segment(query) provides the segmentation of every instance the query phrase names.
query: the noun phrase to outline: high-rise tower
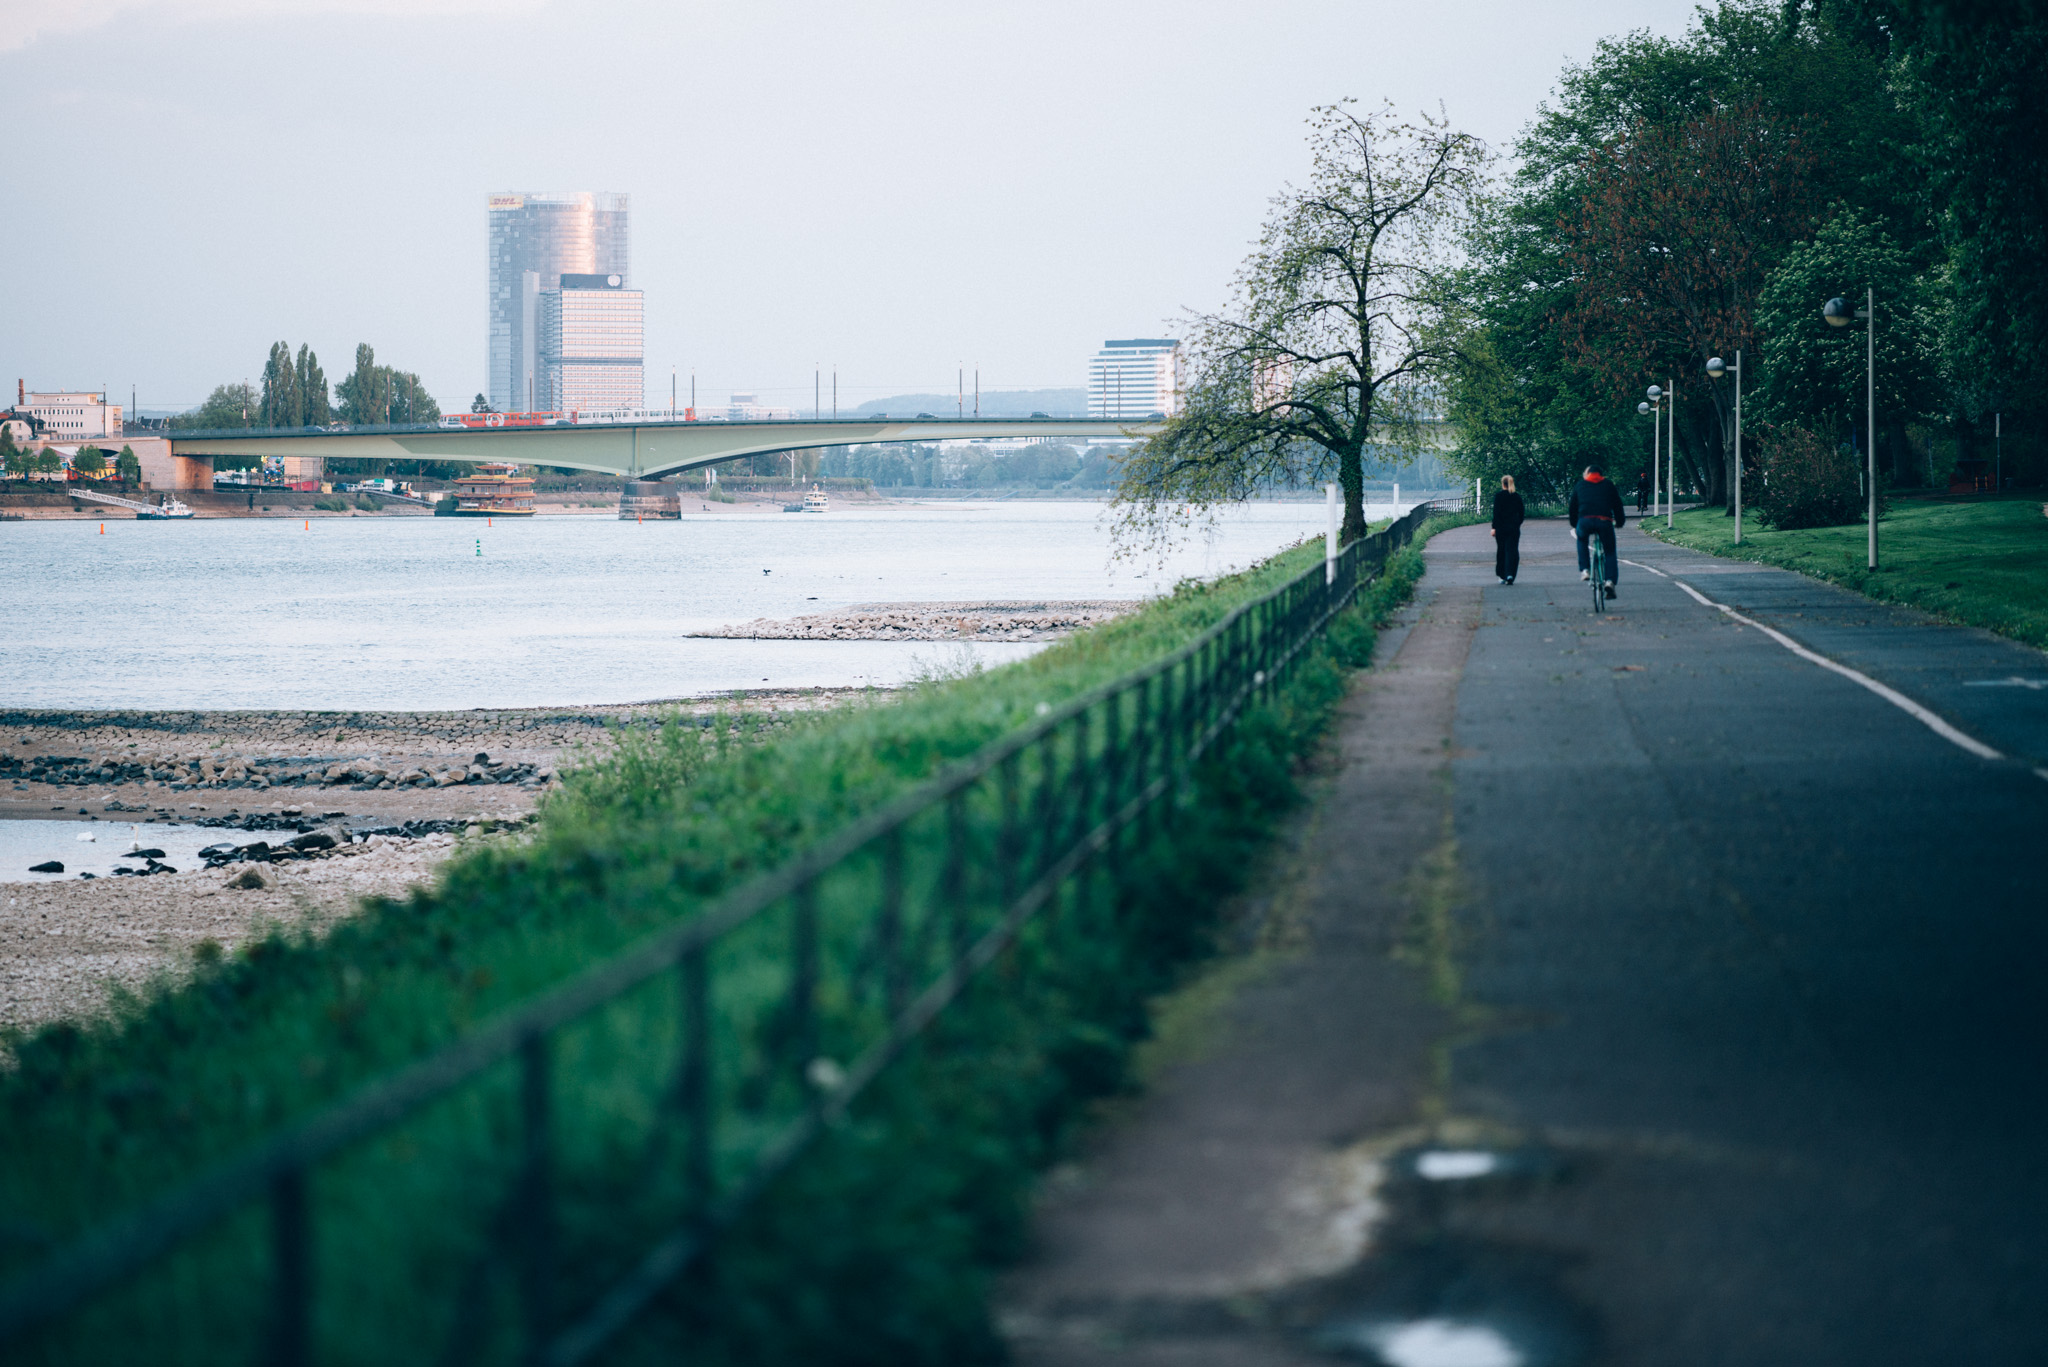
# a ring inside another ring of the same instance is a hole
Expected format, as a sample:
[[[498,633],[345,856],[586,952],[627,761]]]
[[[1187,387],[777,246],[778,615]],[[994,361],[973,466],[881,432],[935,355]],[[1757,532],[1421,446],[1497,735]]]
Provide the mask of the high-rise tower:
[[[498,411],[529,411],[546,406],[541,348],[541,293],[559,291],[563,274],[629,278],[629,196],[618,193],[504,192],[489,195],[488,400]]]

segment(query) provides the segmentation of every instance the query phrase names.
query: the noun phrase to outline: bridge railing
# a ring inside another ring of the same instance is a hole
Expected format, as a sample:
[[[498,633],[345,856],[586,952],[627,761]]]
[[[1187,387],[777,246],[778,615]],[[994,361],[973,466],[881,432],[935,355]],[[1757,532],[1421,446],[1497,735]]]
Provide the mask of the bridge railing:
[[[306,1363],[381,1358],[396,1314],[416,1334],[421,1300],[439,1305],[436,1331],[456,1357],[495,1307],[514,1305],[521,1361],[565,1365],[587,1360],[710,1246],[990,964],[1047,916],[1109,916],[1132,840],[1170,819],[1194,767],[1250,706],[1277,690],[1321,630],[1430,515],[1426,505],[1340,552],[1334,579],[1322,563],[1229,615],[1178,650],[1058,707],[674,926],[89,1234],[0,1289],[0,1343],[9,1362],[112,1359],[145,1342],[152,1361]],[[362,1229],[374,1234],[381,1260],[348,1256]],[[441,1346],[415,1343],[417,1358],[446,1356]]]

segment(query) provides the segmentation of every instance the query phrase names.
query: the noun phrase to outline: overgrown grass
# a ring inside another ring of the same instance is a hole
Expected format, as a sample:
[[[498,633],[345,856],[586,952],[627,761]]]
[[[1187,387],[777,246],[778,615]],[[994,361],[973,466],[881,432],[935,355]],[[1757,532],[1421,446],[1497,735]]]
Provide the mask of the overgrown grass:
[[[19,1066],[0,1082],[0,1269],[10,1269],[279,1124],[341,1095],[664,925],[1052,706],[1157,657],[1316,559],[1306,547],[1247,574],[1176,595],[1002,671],[924,686],[904,700],[809,718],[771,736],[729,725],[707,736],[676,726],[629,738],[611,759],[573,777],[530,841],[481,849],[453,863],[434,892],[372,907],[322,940],[280,933],[95,1027],[56,1026],[14,1041]],[[1086,1100],[1124,1085],[1128,1047],[1145,1033],[1144,1002],[1208,942],[1211,912],[1294,794],[1292,766],[1369,650],[1379,615],[1407,595],[1421,562],[1411,550],[1324,637],[1273,702],[1244,717],[1168,822],[1021,939],[732,1235],[709,1266],[642,1322],[628,1355],[666,1356],[687,1340],[694,1361],[939,1363],[993,1360],[999,1351],[980,1294],[987,1272],[1019,1249],[1030,1175],[1059,1151]],[[513,1175],[515,1096],[509,1069],[325,1167],[316,1183],[322,1361],[389,1361],[393,1342],[464,1344],[469,1361],[510,1360],[516,1335],[498,1204]],[[567,1309],[674,1216],[673,1117],[662,1110],[659,1079],[674,1075],[673,1004],[665,981],[558,1033],[559,1122]],[[254,1345],[265,1278],[260,1221],[252,1212],[80,1318],[77,1336],[50,1341],[47,1361],[99,1360],[149,1331],[158,1361],[218,1361]],[[723,941],[714,961],[724,1124],[720,1166],[730,1176],[767,1131],[776,1106],[745,1095],[757,1046],[732,1031],[780,986],[786,941],[767,920]],[[826,902],[827,954],[854,955],[839,908]]]
[[[2040,498],[1981,497],[1895,501],[1879,523],[1880,570],[1868,571],[1866,523],[1797,531],[1762,530],[1746,517],[1742,545],[1734,545],[1732,521],[1720,508],[1681,511],[1671,532],[1666,533],[1661,519],[1644,519],[1643,528],[1672,542],[1710,553],[1784,567],[1851,588],[1879,600],[1916,607],[1955,622],[1982,627],[2039,647],[2048,647],[2048,521]]]

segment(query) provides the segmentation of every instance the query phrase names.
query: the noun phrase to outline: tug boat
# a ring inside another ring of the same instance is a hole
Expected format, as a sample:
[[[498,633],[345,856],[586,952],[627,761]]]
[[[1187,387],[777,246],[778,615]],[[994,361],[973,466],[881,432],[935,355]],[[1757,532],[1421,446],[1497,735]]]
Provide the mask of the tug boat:
[[[136,520],[166,520],[189,519],[194,517],[194,512],[189,506],[169,494],[165,494],[157,505],[151,508],[136,511]]]

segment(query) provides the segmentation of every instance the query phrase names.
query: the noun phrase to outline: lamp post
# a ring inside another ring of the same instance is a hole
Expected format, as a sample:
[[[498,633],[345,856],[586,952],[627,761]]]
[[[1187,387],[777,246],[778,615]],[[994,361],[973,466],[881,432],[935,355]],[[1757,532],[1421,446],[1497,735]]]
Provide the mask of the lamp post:
[[[1675,519],[1675,420],[1676,400],[1674,383],[1668,380],[1665,388],[1653,385],[1648,388],[1648,400],[1638,404],[1637,413],[1653,417],[1653,479],[1657,478],[1656,460],[1661,446],[1663,507],[1667,520],[1667,529],[1671,528]],[[1669,442],[1663,441],[1666,422],[1670,423]],[[1652,515],[1657,511],[1653,502]]]
[[[1638,403],[1637,410],[1640,415],[1649,416],[1653,419],[1653,460],[1652,467],[1653,489],[1653,514],[1655,507],[1654,497],[1657,483],[1661,476],[1663,405],[1663,391],[1658,385],[1650,385],[1647,391],[1649,400]]]
[[[1741,368],[1741,350],[1737,349],[1734,364],[1728,365],[1719,357],[1709,358],[1706,369],[1710,377],[1717,379],[1730,372],[1735,376],[1733,505],[1734,525],[1734,544],[1741,544],[1742,529],[1741,479],[1742,475]]]
[[[1832,327],[1846,327],[1853,319],[1866,322],[1866,469],[1868,569],[1874,572],[1878,567],[1878,535],[1877,528],[1878,506],[1875,455],[1874,396],[1874,343],[1875,327],[1874,286],[1866,286],[1866,307],[1851,312],[1848,302],[1839,296],[1829,300],[1824,307],[1824,320]]]

